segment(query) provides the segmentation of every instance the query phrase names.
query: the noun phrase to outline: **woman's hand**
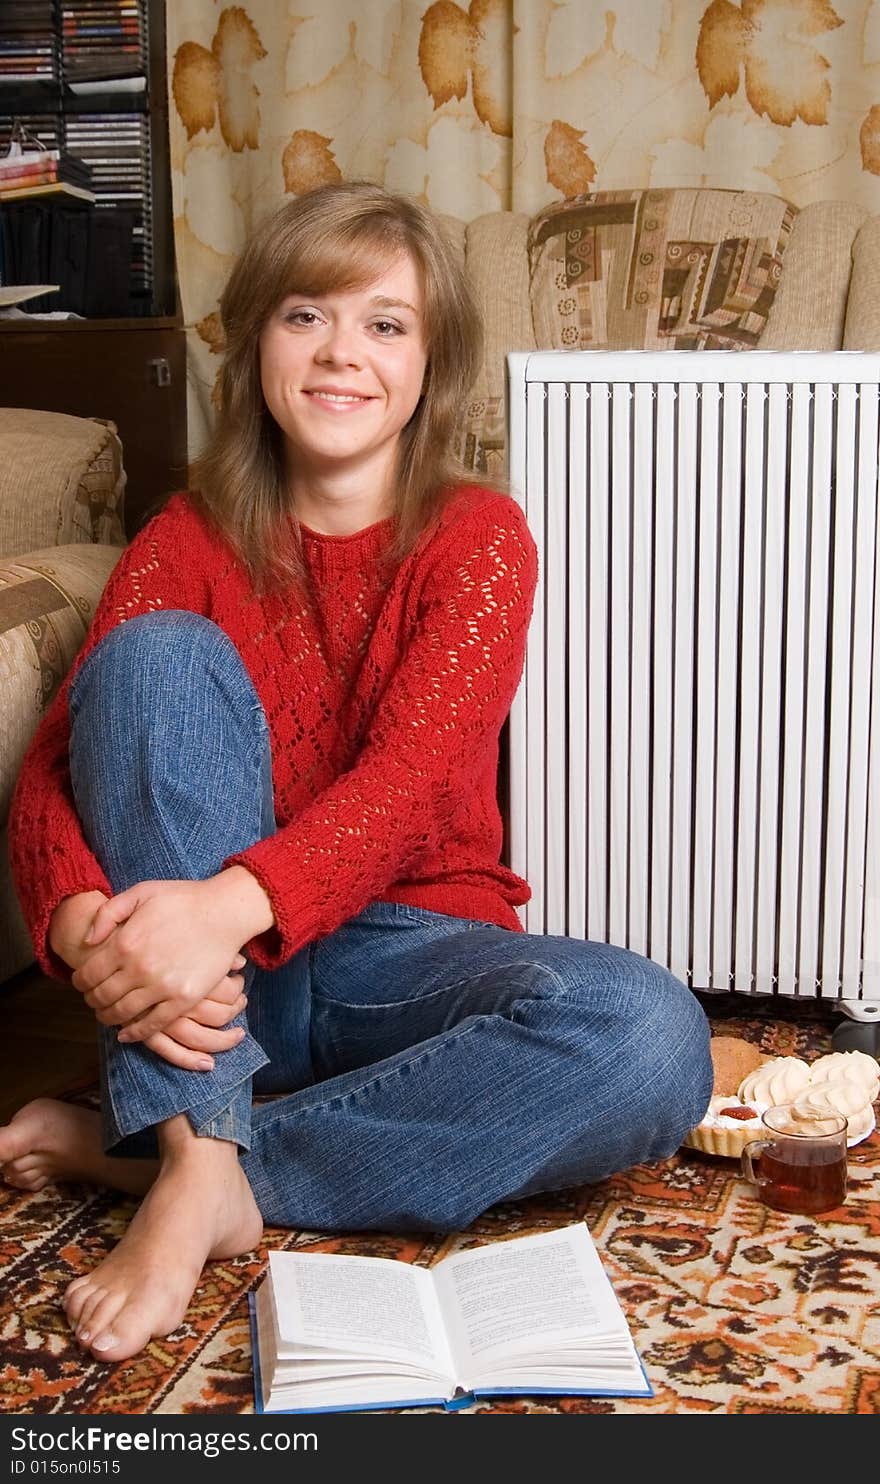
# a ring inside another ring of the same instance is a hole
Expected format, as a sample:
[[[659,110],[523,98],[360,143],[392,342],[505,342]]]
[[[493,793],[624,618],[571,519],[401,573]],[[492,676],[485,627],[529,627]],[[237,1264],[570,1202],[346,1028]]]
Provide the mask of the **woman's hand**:
[[[243,1027],[226,1027],[247,1007],[243,978],[237,971],[245,966],[246,960],[242,955],[237,955],[230,972],[211,993],[192,1010],[189,1015],[171,1023],[164,1032],[156,1032],[143,1043],[154,1053],[174,1066],[193,1071],[211,1071],[214,1065],[213,1055],[237,1045],[247,1035]]]
[[[120,1042],[147,1041],[156,1032],[168,1033],[173,1023],[192,1018],[194,1008],[211,996],[246,940],[273,922],[270,901],[254,878],[241,867],[232,867],[205,881],[144,881],[113,897],[98,910],[86,941],[95,945],[72,979],[102,1024],[122,1026]]]
[[[243,978],[239,972],[247,964],[244,956],[236,953],[227,973],[204,1000],[195,1006],[189,1014],[171,1023],[164,1032],[156,1032],[144,1042],[153,1052],[171,1064],[187,1070],[209,1071],[213,1069],[213,1056],[239,1043],[246,1033],[241,1027],[226,1028],[246,1007]],[[63,900],[52,915],[49,932],[50,948],[73,969],[77,971],[96,950],[85,942],[86,937],[95,922],[97,910],[109,901],[105,894],[97,891],[76,894]]]

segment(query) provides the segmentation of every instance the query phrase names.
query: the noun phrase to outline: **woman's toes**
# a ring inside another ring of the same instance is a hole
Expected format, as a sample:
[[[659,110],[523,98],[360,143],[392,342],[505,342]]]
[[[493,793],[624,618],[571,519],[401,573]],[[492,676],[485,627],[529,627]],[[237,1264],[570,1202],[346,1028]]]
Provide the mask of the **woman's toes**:
[[[64,1297],[63,1306],[71,1327],[76,1328],[82,1319],[83,1313],[87,1305],[91,1308],[96,1297],[94,1288],[87,1276],[74,1281],[68,1288]]]
[[[11,1162],[27,1154],[33,1146],[34,1138],[30,1125],[18,1115],[10,1124],[0,1127],[0,1166],[6,1166]]]
[[[171,1333],[171,1326],[153,1323],[136,1305],[128,1303],[114,1312],[104,1311],[100,1323],[96,1314],[88,1347],[98,1359],[109,1361],[120,1361],[131,1357],[141,1351],[153,1335]]]
[[[102,1326],[97,1326],[92,1316],[98,1311],[99,1305],[93,1305],[82,1313],[74,1329],[75,1340],[83,1346],[88,1345]]]
[[[99,1359],[111,1361],[125,1359],[140,1351],[154,1333],[163,1332],[159,1327],[150,1325],[134,1303],[127,1303],[117,1294],[107,1294],[101,1303],[95,1306],[77,1330],[77,1339],[87,1344],[89,1350]]]
[[[45,1163],[39,1158],[28,1154],[9,1162],[4,1167],[4,1172],[7,1176],[11,1174],[17,1177],[28,1176],[38,1173],[45,1173]]]
[[[119,1337],[114,1333],[112,1327],[108,1328],[90,1340],[89,1347],[93,1353],[100,1359],[113,1360],[127,1358],[120,1348],[121,1343]]]
[[[80,1325],[88,1325],[94,1335],[108,1316],[117,1311],[119,1307],[119,1300],[111,1288],[96,1288],[90,1298],[84,1306],[80,1318]]]
[[[93,1328],[90,1321],[90,1314],[94,1311],[95,1305],[86,1305],[76,1320],[71,1322],[75,1337],[81,1344],[86,1343],[93,1333]]]
[[[83,1331],[88,1331],[90,1335],[95,1335],[101,1328],[105,1327],[107,1314],[115,1311],[112,1295],[108,1294],[106,1290],[97,1290],[85,1303],[80,1313],[76,1327],[76,1335],[81,1335]]]
[[[4,1181],[13,1188],[25,1191],[36,1192],[43,1188],[48,1182],[48,1177],[35,1169],[24,1170],[14,1169],[8,1166],[4,1172]]]

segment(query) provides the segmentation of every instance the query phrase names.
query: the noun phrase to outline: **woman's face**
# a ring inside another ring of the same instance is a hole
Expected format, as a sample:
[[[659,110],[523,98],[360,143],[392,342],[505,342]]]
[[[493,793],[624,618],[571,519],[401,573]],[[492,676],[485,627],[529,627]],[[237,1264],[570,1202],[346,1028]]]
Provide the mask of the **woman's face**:
[[[261,387],[269,411],[284,434],[294,486],[311,478],[325,481],[338,473],[355,474],[365,493],[387,492],[394,474],[398,441],[420,398],[427,360],[422,318],[423,300],[419,275],[412,260],[406,254],[392,260],[374,281],[363,287],[316,296],[294,293],[283,299],[260,336]]]

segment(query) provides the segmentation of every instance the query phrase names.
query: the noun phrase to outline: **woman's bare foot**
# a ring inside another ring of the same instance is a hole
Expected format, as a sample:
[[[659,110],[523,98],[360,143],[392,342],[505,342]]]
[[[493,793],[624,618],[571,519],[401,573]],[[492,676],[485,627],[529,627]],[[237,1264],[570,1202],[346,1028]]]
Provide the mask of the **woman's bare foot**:
[[[107,1186],[135,1195],[144,1195],[159,1172],[156,1160],[112,1158],[103,1153],[99,1115],[92,1111],[50,1099],[40,1098],[29,1103],[14,1115],[9,1124],[0,1127],[0,1172],[5,1183],[21,1190],[38,1191],[51,1181],[80,1181]]]
[[[152,1337],[167,1334],[180,1325],[207,1259],[235,1257],[256,1248],[262,1235],[262,1219],[238,1159],[237,1146],[227,1141],[196,1137],[183,1114],[160,1126],[161,1163],[158,1175],[118,1246],[93,1272],[72,1282],[63,1302],[77,1339],[99,1359],[117,1361],[137,1354]]]

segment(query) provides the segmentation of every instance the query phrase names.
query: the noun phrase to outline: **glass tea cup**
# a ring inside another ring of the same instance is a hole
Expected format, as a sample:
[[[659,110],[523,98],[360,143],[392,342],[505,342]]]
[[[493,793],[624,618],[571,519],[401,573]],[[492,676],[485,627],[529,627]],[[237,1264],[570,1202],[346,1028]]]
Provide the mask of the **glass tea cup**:
[[[835,1209],[845,1201],[847,1186],[847,1119],[840,1113],[800,1113],[790,1104],[768,1108],[762,1116],[763,1134],[745,1146],[741,1159],[742,1174],[756,1186],[761,1200],[771,1208],[790,1213],[812,1215]]]

